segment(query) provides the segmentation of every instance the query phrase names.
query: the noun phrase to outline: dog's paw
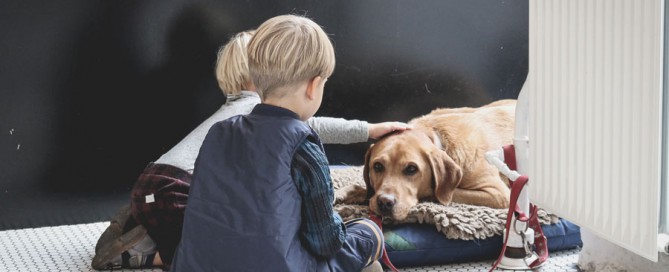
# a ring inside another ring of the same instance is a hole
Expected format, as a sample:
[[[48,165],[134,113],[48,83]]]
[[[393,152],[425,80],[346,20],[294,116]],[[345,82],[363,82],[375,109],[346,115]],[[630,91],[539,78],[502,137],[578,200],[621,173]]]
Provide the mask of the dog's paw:
[[[367,194],[367,191],[365,187],[360,185],[355,184],[351,184],[343,187],[335,191],[334,196],[334,201],[333,205],[344,204],[361,204],[365,202]]]
[[[333,205],[336,205],[343,204],[345,199],[346,199],[346,194],[340,189],[341,190],[336,190],[334,194],[334,201]]]

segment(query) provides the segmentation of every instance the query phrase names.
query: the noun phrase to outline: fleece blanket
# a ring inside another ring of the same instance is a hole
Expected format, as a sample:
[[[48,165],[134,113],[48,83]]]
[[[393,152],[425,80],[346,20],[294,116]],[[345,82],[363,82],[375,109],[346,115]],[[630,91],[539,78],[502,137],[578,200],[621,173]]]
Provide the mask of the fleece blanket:
[[[448,238],[466,240],[482,239],[503,234],[508,210],[456,203],[445,205],[429,202],[422,202],[411,209],[409,215],[405,220],[399,221],[384,218],[384,224],[397,224],[408,223],[431,224]],[[363,176],[362,166],[353,166],[349,167],[338,167],[332,168],[331,173],[335,192],[343,187],[353,184],[365,187]],[[334,208],[344,220],[363,217],[367,218],[369,214],[369,207],[363,203],[355,204],[336,204]],[[559,221],[559,217],[539,208],[538,216],[541,224],[554,224]]]

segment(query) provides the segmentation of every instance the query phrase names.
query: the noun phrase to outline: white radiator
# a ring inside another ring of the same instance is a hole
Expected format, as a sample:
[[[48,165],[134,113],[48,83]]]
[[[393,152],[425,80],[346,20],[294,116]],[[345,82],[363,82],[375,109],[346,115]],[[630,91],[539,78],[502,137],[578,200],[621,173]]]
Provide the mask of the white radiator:
[[[661,137],[664,5],[662,0],[530,0],[529,21],[529,72],[525,88],[529,89],[529,193],[532,202],[569,220],[616,244],[653,261],[657,261],[659,198],[661,171]]]

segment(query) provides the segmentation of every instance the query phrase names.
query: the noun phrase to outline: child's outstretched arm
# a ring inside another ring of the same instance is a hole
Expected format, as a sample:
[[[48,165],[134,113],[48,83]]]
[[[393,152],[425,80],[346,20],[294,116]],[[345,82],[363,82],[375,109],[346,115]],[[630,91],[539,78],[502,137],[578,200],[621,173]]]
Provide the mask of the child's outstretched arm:
[[[307,124],[314,129],[321,139],[322,142],[328,144],[348,144],[352,143],[365,142],[369,139],[377,139],[386,134],[398,130],[405,130],[411,128],[408,124],[400,122],[387,122],[372,124],[365,121],[353,120],[347,120],[342,118],[320,117],[313,117],[307,120]]]

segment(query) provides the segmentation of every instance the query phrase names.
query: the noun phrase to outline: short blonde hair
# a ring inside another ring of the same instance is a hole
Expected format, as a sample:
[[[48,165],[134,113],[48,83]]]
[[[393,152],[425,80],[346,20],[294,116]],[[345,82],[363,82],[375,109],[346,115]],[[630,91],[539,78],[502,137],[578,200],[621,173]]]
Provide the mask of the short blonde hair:
[[[319,25],[305,17],[294,15],[280,15],[266,21],[257,29],[256,33],[249,43],[248,47],[249,69],[252,80],[256,87],[258,92],[263,99],[269,95],[282,97],[285,93],[274,93],[278,88],[295,85],[318,76],[326,79],[333,73],[335,64],[334,50],[331,42],[327,35]]]
[[[239,95],[243,85],[252,82],[249,73],[247,50],[247,46],[254,33],[254,29],[247,31],[241,32],[231,37],[227,44],[220,48],[218,52],[215,72],[219,87],[225,95]]]

